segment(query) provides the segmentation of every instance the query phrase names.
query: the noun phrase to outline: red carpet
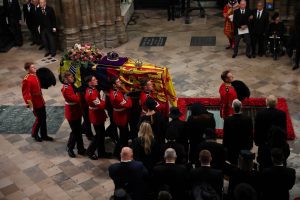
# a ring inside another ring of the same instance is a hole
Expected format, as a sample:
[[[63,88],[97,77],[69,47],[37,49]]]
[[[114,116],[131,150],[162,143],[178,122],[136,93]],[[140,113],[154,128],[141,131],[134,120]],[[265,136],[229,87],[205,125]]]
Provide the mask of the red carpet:
[[[219,109],[220,105],[220,98],[179,98],[178,101],[178,107],[183,114],[181,118],[182,120],[186,119],[187,107],[192,104],[196,102],[206,106],[208,109],[212,109],[216,110]],[[295,135],[290,115],[288,110],[288,106],[285,99],[283,98],[278,98],[278,101],[277,108],[285,112],[287,117],[287,130],[288,138],[289,140],[293,140],[295,139]],[[248,98],[243,101],[243,107],[245,108],[249,108],[254,110],[259,109],[266,107],[265,100],[265,98]],[[218,137],[222,137],[223,133],[223,129],[218,129],[216,130]]]

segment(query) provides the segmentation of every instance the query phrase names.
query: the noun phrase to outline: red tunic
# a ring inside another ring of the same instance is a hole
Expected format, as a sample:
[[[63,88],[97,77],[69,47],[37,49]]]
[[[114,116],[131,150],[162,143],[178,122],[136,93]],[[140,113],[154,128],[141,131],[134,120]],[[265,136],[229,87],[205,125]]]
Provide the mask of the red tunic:
[[[22,94],[26,105],[29,106],[29,104],[32,104],[34,109],[37,109],[42,107],[45,106],[45,101],[44,101],[41,89],[40,84],[38,77],[34,74],[27,74],[24,78],[22,82]]]
[[[86,90],[85,98],[87,103],[89,107],[89,118],[91,123],[95,125],[99,125],[104,123],[107,117],[107,116],[104,109],[105,107],[105,100],[100,98],[100,95],[97,89],[89,87]]]
[[[81,101],[80,96],[79,96],[75,93],[72,85],[70,84],[64,84],[62,87],[61,91],[65,100],[65,116],[68,121],[72,121],[80,119],[82,117],[82,113],[80,103]]]
[[[109,98],[112,106],[113,108],[113,119],[114,123],[118,126],[125,126],[128,124],[129,116],[129,110],[132,106],[132,101],[130,97],[122,95],[124,94],[118,90],[110,90],[109,94]]]
[[[228,6],[228,4],[226,4],[223,10],[223,15],[225,19],[224,26],[224,33],[229,39],[233,39],[234,35],[234,28],[232,20],[231,22],[229,18],[230,15],[233,15],[234,11],[233,8]]]
[[[234,113],[233,111],[232,104],[233,100],[238,98],[235,90],[234,87],[229,84],[222,83],[222,84],[219,89],[220,96],[221,100],[220,115],[223,119],[224,119],[228,117]]]

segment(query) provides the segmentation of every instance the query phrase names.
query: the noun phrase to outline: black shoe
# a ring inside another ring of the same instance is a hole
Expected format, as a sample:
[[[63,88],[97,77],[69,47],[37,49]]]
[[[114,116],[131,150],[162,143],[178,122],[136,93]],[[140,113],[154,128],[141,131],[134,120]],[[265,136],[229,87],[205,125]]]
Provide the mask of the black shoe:
[[[41,46],[37,49],[40,50],[44,49],[44,46]]]
[[[44,136],[46,137],[42,137],[42,140],[49,141],[53,141],[54,139],[53,138],[49,136]]]
[[[69,157],[73,158],[77,157],[76,156],[73,150],[68,148],[67,149],[67,150]]]
[[[29,45],[32,46],[36,43],[34,42],[33,42]]]
[[[52,56],[50,57],[55,57],[56,55],[56,53],[54,53],[50,55]]]
[[[92,155],[87,156],[92,160],[98,160],[98,159],[97,155],[94,154]]]
[[[251,55],[247,55],[248,58],[251,59]]]
[[[259,57],[263,57],[263,54],[258,54]]]
[[[34,136],[35,141],[40,142],[42,142],[42,139],[37,135]]]
[[[256,58],[256,55],[254,54],[251,56],[254,58]]]
[[[48,57],[50,54],[48,51],[44,56],[44,57]]]
[[[232,58],[235,58],[237,55],[238,54],[234,54],[233,53]]]
[[[295,66],[291,69],[294,70],[295,70],[299,68],[299,66]]]
[[[112,157],[112,153],[108,152],[103,152],[105,153],[101,153],[97,156],[100,158],[111,158]]]
[[[224,48],[226,49],[231,49],[231,45],[230,45],[226,47]]]
[[[78,154],[81,155],[83,155],[83,157],[86,153],[86,149],[81,149],[83,150],[78,150]]]

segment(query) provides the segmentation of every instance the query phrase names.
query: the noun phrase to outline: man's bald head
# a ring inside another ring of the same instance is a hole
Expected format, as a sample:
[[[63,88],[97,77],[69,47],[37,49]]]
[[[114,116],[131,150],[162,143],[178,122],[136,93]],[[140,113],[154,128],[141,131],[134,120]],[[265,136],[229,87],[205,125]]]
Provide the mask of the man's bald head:
[[[121,157],[121,161],[124,161],[133,160],[133,152],[131,148],[127,147],[123,147],[120,154]]]

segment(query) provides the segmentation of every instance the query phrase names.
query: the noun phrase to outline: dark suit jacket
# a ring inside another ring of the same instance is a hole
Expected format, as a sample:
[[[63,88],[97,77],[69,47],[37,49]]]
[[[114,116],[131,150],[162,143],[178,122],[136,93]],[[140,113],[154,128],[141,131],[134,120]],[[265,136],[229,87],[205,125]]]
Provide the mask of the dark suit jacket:
[[[198,147],[197,151],[196,152],[198,156],[200,151],[205,149],[210,151],[212,157],[211,166],[212,168],[217,169],[223,170],[225,162],[225,154],[226,156],[225,150],[223,145],[219,143],[211,141],[203,141]]]
[[[263,198],[261,199],[268,200],[272,200],[276,199],[285,200],[289,200],[289,190],[293,187],[295,183],[296,173],[294,169],[286,167],[280,166],[273,166],[273,167],[265,169],[263,171],[261,175],[262,191]]]
[[[46,11],[46,15],[45,16],[42,12],[42,8],[40,6],[37,11],[38,23],[39,26],[41,31],[46,29],[47,30],[51,32],[53,28],[56,28],[56,20],[55,13],[52,7],[48,6],[46,6],[45,11]]]
[[[24,20],[26,23],[28,27],[29,28],[33,28],[35,24],[35,7],[34,5],[30,3],[29,6],[30,4],[30,11],[28,11],[28,4],[26,3],[27,4],[23,4],[23,12]]]
[[[234,25],[234,32],[236,36],[238,33],[238,28],[241,28],[241,26],[246,25],[249,27],[250,23],[249,17],[251,16],[251,12],[250,10],[246,8],[244,14],[241,14],[241,10],[239,9],[235,10],[234,13],[233,21]]]
[[[156,194],[161,190],[165,189],[167,187],[172,195],[172,199],[177,200],[182,200],[187,199],[187,183],[188,173],[186,168],[182,165],[173,164],[169,163],[163,163],[165,164],[155,166],[153,170],[153,184],[155,188]]]
[[[260,18],[257,18],[257,9],[254,9],[252,12],[253,17],[252,22],[251,31],[253,34],[260,35],[267,34],[268,30],[269,20],[269,14],[265,9],[263,10]]]
[[[281,128],[286,132],[287,130],[286,120],[286,116],[285,112],[282,111],[275,108],[265,108],[265,109],[257,113],[255,119],[255,123],[254,140],[256,145],[259,146],[264,145],[266,142],[268,137],[268,133],[271,127],[273,126],[277,126]]]
[[[190,182],[192,186],[193,187],[202,183],[207,183],[211,185],[220,196],[221,197],[222,196],[223,186],[223,174],[221,170],[213,169],[210,167],[203,166],[203,167],[196,168],[191,170],[190,175]]]
[[[17,21],[21,20],[21,10],[19,5],[19,1],[17,0],[12,0],[12,3],[9,3],[9,0],[3,0],[3,6],[6,14],[6,18],[7,16],[10,24],[10,22],[15,23]]]
[[[109,175],[113,181],[116,189],[122,188],[126,190],[132,198],[134,200],[139,200],[144,198],[145,186],[145,182],[147,178],[148,180],[148,172],[147,170],[141,162],[137,161],[132,161],[128,162],[122,162],[113,164],[108,168],[109,174]]]
[[[276,32],[277,36],[281,37],[282,40],[283,38],[283,36],[285,32],[285,27],[283,23],[284,22],[280,22],[277,24],[272,22],[272,23],[269,24],[268,35],[271,36],[275,33],[273,32]]]
[[[243,114],[235,114],[225,119],[223,131],[224,131],[223,140],[223,146],[229,150],[238,151],[238,152],[243,149],[247,149],[249,150],[252,148],[253,144],[253,126],[251,118]]]

